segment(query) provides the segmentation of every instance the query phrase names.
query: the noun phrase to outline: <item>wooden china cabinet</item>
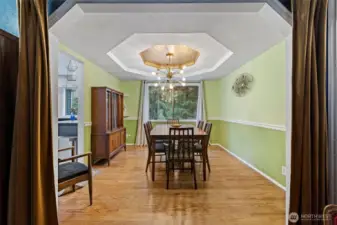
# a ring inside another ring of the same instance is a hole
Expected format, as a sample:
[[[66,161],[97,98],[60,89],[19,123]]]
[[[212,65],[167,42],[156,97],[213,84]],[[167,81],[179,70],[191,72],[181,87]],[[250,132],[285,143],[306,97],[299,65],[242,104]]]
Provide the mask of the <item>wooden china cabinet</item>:
[[[91,146],[93,162],[95,163],[100,160],[104,159],[108,160],[108,165],[110,165],[110,158],[120,152],[124,148],[126,151],[126,129],[124,128],[123,111],[123,93],[117,91],[106,87],[92,87],[92,114],[91,112],[92,120]]]

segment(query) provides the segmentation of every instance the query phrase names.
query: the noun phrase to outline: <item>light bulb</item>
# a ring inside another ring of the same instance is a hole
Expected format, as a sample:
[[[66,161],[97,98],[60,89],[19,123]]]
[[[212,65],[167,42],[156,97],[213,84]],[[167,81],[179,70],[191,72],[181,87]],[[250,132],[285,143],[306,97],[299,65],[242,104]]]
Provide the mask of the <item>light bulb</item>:
[[[182,81],[186,81],[186,78],[184,77],[182,77]]]
[[[152,75],[156,75],[156,72],[152,72]]]
[[[158,85],[158,83],[155,83],[154,86],[157,87]]]
[[[162,85],[161,90],[164,90],[165,88],[165,86],[163,86]]]
[[[170,89],[173,89],[173,85],[171,83],[170,85]]]
[[[182,83],[182,86],[186,86],[186,83]]]
[[[180,70],[180,74],[183,74],[185,72],[182,70]]]

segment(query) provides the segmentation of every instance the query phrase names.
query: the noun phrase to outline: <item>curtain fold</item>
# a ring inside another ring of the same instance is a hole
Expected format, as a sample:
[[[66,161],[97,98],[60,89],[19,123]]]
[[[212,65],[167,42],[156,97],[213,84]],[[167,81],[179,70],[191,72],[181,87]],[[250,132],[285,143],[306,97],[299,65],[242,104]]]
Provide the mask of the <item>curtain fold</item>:
[[[203,89],[201,89],[202,103],[202,119],[203,121],[207,121],[207,114],[206,107],[205,92],[205,85],[204,81],[201,81],[201,85],[199,86]]]
[[[144,130],[143,123],[147,121],[144,121],[144,106],[145,88],[145,81],[142,81],[140,91],[139,105],[137,121],[137,127],[136,142],[135,144],[140,146],[144,146],[146,143],[145,131]]]
[[[322,215],[324,206],[327,204],[327,122],[326,99],[326,36],[327,6],[328,0],[295,0],[293,4],[293,49],[292,108],[292,139],[291,162],[291,168],[290,213],[294,212],[299,215],[299,221],[295,224],[322,224],[323,220],[305,220],[301,219],[301,215],[308,214]]]
[[[205,97],[204,90],[204,81],[201,81],[199,87],[198,108],[197,106],[196,126],[199,120],[205,121],[207,120],[206,107]]]
[[[17,84],[17,95],[14,119],[14,126],[11,163],[9,196],[8,213],[8,225],[58,225],[53,165],[52,125],[51,118],[51,105],[48,36],[47,17],[47,0],[19,0],[18,2],[20,35],[19,44],[20,51],[19,56],[19,68]]]

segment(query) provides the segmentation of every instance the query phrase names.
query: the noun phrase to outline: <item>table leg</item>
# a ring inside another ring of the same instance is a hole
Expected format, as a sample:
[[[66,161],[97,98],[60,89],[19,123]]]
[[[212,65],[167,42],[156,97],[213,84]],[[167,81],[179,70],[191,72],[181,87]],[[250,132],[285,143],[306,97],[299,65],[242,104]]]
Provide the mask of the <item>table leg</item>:
[[[206,181],[206,157],[207,151],[206,153],[207,149],[207,137],[205,136],[202,141],[202,152],[203,150],[202,159],[203,175],[203,180]]]
[[[152,158],[152,181],[155,181],[155,145],[156,141],[155,138],[152,137],[152,146],[151,150]]]

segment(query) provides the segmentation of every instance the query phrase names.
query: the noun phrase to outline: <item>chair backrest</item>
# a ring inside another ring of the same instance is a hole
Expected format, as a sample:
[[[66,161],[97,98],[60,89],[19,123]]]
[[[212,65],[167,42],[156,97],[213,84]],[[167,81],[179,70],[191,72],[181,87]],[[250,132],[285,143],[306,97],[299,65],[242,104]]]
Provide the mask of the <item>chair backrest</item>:
[[[147,122],[149,129],[150,132],[153,128],[152,122],[150,121]]]
[[[151,143],[152,145],[151,141],[150,132],[148,125],[148,123],[144,123],[144,129],[145,133],[148,146],[149,151],[151,148]]]
[[[169,133],[169,145],[168,158],[173,160],[174,161],[182,161],[190,159],[194,157],[195,139],[194,133],[194,129],[192,128],[170,128]]]
[[[212,123],[206,123],[205,126],[204,130],[207,134],[207,146],[209,143],[210,138],[212,127]]]
[[[197,128],[202,129],[203,129],[204,123],[204,121],[199,120],[198,123]]]
[[[168,125],[177,124],[179,124],[179,119],[168,119],[167,122]]]

